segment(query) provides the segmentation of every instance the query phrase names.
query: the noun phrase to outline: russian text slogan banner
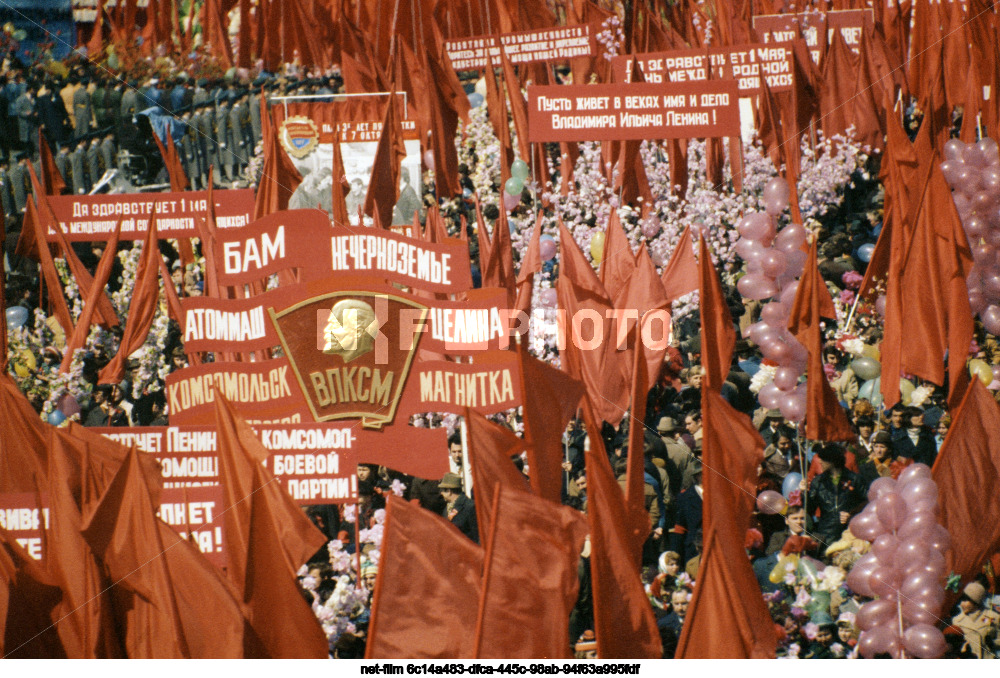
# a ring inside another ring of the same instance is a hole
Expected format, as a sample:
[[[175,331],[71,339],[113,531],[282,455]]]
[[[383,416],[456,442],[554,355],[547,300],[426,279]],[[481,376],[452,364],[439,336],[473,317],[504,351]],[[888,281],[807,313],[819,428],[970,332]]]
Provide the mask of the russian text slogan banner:
[[[299,425],[258,425],[253,427],[255,434],[271,455],[264,463],[297,502],[304,505],[313,504],[348,503],[356,501],[356,463],[377,463],[406,474],[426,478],[439,478],[448,470],[446,430],[396,426],[377,433],[351,424],[310,423]],[[98,433],[125,445],[136,444],[142,451],[155,455],[161,468],[165,491],[186,488],[190,491],[218,484],[217,432],[214,426],[132,428],[96,428]]]
[[[466,406],[484,415],[492,414],[518,407],[522,404],[520,369],[516,353],[509,351],[497,351],[475,355],[473,363],[457,363],[446,361],[427,361],[416,363],[400,404],[400,413],[407,414],[427,412],[449,412],[462,415]]]
[[[757,93],[761,86],[760,77],[763,73],[771,92],[789,91],[793,85],[791,49],[780,45],[751,44],[711,48],[707,50],[686,50],[634,55],[646,83],[674,83],[706,81],[711,73],[713,80],[735,78],[741,96],[749,96]],[[632,82],[633,56],[613,58],[612,63],[615,79],[620,82]]]
[[[181,490],[165,488],[160,495],[160,505],[156,514],[183,538],[188,539],[189,535],[202,553],[221,568],[226,565],[222,544],[222,521],[216,519],[222,510],[221,488],[217,486],[211,487],[199,487]],[[36,495],[32,493],[0,493],[0,524],[34,560],[42,560],[45,556],[44,548],[49,539],[50,517],[47,494]]]
[[[804,14],[759,15],[753,17],[753,27],[762,41],[766,43],[787,43],[797,38],[800,31],[810,50],[811,57],[815,63],[819,64],[835,31],[839,29],[849,49],[857,55],[860,50],[860,41],[863,30],[872,30],[874,25],[873,9],[864,9],[833,11],[823,14],[815,12]]]
[[[177,425],[213,424],[215,420],[214,386],[218,387],[226,398],[233,403],[242,416],[251,422],[298,423],[310,420],[303,396],[285,358],[257,362],[213,362],[186,368],[170,373],[166,379],[166,394],[169,423]]]
[[[472,287],[468,244],[458,239],[448,239],[442,243],[430,243],[387,231],[368,228],[333,227],[322,211],[305,209],[279,212],[264,217],[236,233],[221,233],[216,246],[216,264],[221,285],[238,285],[258,281],[282,270],[297,268],[303,281],[325,278],[334,273],[356,273],[369,275],[427,291],[453,293],[464,291]]]
[[[737,82],[723,80],[669,84],[657,83],[533,86],[528,87],[529,107],[529,142],[543,142],[665,139],[677,138],[732,137],[740,134]]]
[[[157,229],[160,238],[198,237],[196,220],[204,217],[208,208],[206,191],[82,196],[52,196],[47,199],[56,217],[70,241],[105,241],[116,228],[118,223],[122,219],[121,239],[140,240],[144,238],[153,212],[157,213]],[[217,190],[213,192],[217,227],[222,229],[244,227],[251,223],[254,206],[254,192],[248,189],[233,190]],[[49,227],[47,237],[48,242],[57,242],[56,232]]]
[[[530,63],[569,59],[582,56],[593,56],[596,52],[596,33],[589,24],[575,26],[555,27],[501,35],[499,39],[495,36],[477,36],[445,41],[445,48],[455,71],[482,69],[488,66],[487,53],[492,60],[494,67],[501,64],[500,51],[501,45],[511,63]]]

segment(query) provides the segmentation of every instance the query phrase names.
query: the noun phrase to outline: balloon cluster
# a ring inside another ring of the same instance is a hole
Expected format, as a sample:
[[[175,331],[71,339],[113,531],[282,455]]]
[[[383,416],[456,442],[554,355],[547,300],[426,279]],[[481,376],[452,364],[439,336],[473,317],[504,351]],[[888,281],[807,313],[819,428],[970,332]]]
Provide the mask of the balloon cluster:
[[[515,158],[510,169],[511,175],[509,179],[505,182],[502,197],[505,208],[509,211],[514,209],[520,202],[525,180],[528,178],[530,172],[527,163],[523,160],[519,158]]]
[[[738,281],[737,288],[742,296],[755,300],[774,299],[764,305],[761,311],[761,320],[745,329],[744,336],[759,346],[764,357],[778,366],[773,381],[762,388],[758,395],[761,404],[770,409],[779,409],[786,419],[800,423],[804,417],[806,409],[806,384],[799,384],[799,379],[805,370],[809,352],[787,331],[787,324],[798,286],[796,278],[802,274],[806,258],[802,248],[806,241],[806,231],[802,225],[793,223],[776,232],[775,217],[789,205],[789,187],[784,179],[778,177],[770,179],[764,189],[765,212],[748,213],[737,226],[740,236],[735,245],[736,252],[747,262],[747,274]]]
[[[1000,337],[1000,151],[996,140],[984,138],[975,144],[968,145],[957,139],[949,139],[944,148],[946,159],[941,165],[941,170],[953,191],[953,199],[972,250],[974,265],[967,279],[970,305],[974,314],[978,313],[987,331]]]
[[[919,658],[938,658],[945,652],[946,642],[942,632],[936,627],[945,597],[944,584],[947,574],[945,554],[951,543],[949,532],[936,519],[938,491],[929,467],[923,464],[912,464],[901,473],[898,480],[888,477],[876,478],[868,492],[869,505],[852,519],[849,526],[853,536],[872,542],[872,550],[856,562],[845,581],[854,592],[878,599],[864,603],[856,616],[856,623],[863,632],[858,643],[859,652],[867,658],[886,653],[898,658],[904,652]]]

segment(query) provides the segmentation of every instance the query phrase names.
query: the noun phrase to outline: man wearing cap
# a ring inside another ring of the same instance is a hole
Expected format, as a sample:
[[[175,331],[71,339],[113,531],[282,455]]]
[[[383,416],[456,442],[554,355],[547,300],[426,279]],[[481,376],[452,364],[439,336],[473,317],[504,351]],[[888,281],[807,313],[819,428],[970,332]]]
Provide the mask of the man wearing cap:
[[[438,486],[441,495],[446,504],[442,514],[470,539],[477,543],[479,542],[478,529],[474,502],[462,492],[461,478],[457,474],[449,472],[445,474]]]
[[[88,172],[92,185],[97,183],[103,175],[99,145],[100,141],[99,137],[99,133],[95,132],[85,137],[89,140],[89,144],[86,150],[86,156]]]
[[[986,596],[986,588],[976,580],[966,585],[959,603],[960,613],[952,619],[952,624],[962,630],[965,640],[965,646],[979,658],[997,658],[998,643],[1000,643],[1000,615],[993,611],[984,608],[983,603]]]
[[[784,426],[784,418],[779,409],[769,409],[765,415],[766,419],[764,424],[760,430],[761,435],[766,445],[772,445],[776,443],[776,439],[781,430]]]
[[[28,196],[30,195],[30,181],[28,167],[28,154],[22,151],[16,155],[16,162],[9,171],[9,175],[10,188],[14,203],[14,208],[17,214],[23,213],[27,205]]]
[[[866,493],[871,484],[880,477],[888,477],[897,478],[902,470],[913,461],[905,458],[898,458],[894,452],[894,445],[891,434],[884,430],[875,434],[872,438],[872,451],[868,458],[859,465],[859,472],[862,482],[863,488]]]
[[[78,137],[76,143],[76,147],[70,156],[70,160],[72,179],[72,190],[74,195],[86,194],[90,189],[91,185],[88,179],[87,172],[87,140],[83,137]]]
[[[83,77],[80,86],[74,91],[72,100],[74,124],[74,138],[78,139],[82,138],[90,132],[93,123],[92,112],[92,99],[91,94],[88,88],[89,82],[89,78]]]
[[[114,140],[113,128],[108,127],[103,134],[103,139],[100,144],[100,151],[102,162],[102,166],[106,172],[117,167],[117,149]]]
[[[693,466],[696,460],[695,456],[688,445],[684,443],[680,436],[682,430],[679,424],[671,417],[663,417],[658,422],[657,431],[665,447],[669,463],[665,467],[670,478],[671,492],[672,496],[678,496],[680,492],[691,487],[694,482]]]

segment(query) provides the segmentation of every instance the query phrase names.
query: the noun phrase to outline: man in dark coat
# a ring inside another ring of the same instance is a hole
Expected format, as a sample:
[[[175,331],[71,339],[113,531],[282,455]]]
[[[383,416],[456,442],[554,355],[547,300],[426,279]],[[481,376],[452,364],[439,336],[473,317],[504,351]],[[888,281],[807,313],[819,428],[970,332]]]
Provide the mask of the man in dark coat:
[[[446,473],[438,486],[440,493],[446,504],[443,515],[451,521],[462,533],[475,542],[479,542],[478,528],[474,502],[461,491],[461,478],[453,473]]]
[[[69,117],[62,99],[56,90],[55,82],[48,82],[44,90],[40,92],[36,104],[36,109],[40,126],[53,152],[62,147],[66,140],[66,131],[69,126]]]
[[[932,467],[937,455],[937,448],[932,432],[923,425],[923,411],[918,407],[906,407],[903,416],[904,424],[903,433],[894,440],[894,450],[897,456],[912,459],[914,463],[922,463]]]
[[[695,539],[702,526],[702,465],[700,460],[696,460],[692,469],[694,483],[679,495],[676,502],[675,516],[675,524],[669,535],[669,549],[680,554],[680,562],[684,563],[698,555]]]
[[[821,446],[817,452],[822,463],[823,470],[809,485],[807,505],[810,511],[819,509],[819,517],[814,529],[814,534],[821,542],[821,547],[828,546],[838,540],[845,529],[852,516],[865,505],[864,481],[855,473],[845,468],[846,460],[844,451],[838,444],[829,443]]]

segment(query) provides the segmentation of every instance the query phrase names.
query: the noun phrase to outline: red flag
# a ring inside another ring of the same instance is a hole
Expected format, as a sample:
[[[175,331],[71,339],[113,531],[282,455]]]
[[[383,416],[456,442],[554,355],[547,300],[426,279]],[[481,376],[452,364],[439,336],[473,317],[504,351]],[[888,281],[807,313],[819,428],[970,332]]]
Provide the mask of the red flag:
[[[562,434],[568,421],[575,413],[584,391],[583,383],[567,374],[531,356],[525,343],[519,346],[520,369],[522,381],[523,415],[529,472],[532,490],[539,496],[558,503],[561,499],[561,465],[564,458],[562,443]]]
[[[184,190],[189,186],[188,181],[179,157],[170,132],[168,127],[166,143],[165,144],[154,131],[153,136],[164,162],[169,176],[171,187],[171,191],[179,192]]]
[[[672,302],[687,294],[699,289],[699,273],[698,264],[693,252],[692,238],[689,226],[685,226],[668,263],[663,270],[661,278],[666,298]]]
[[[600,263],[599,278],[615,307],[622,308],[629,286],[629,281],[635,272],[636,264],[635,257],[628,239],[623,230],[617,209],[612,209],[605,232],[605,238],[602,258]]]
[[[61,195],[62,191],[66,188],[66,184],[56,165],[50,148],[44,136],[43,131],[39,128],[38,135],[38,139],[40,162],[42,177],[41,176],[45,195]]]
[[[4,372],[0,374],[0,419],[5,423],[0,429],[0,493],[30,493],[38,490],[40,481],[47,477],[47,456],[44,424],[10,375]]]
[[[611,300],[567,228],[560,220],[560,274],[556,285],[560,309],[566,313],[560,329],[565,346],[563,369],[575,379],[582,381],[595,406],[597,416],[615,426],[621,421],[627,407],[629,382],[626,352],[617,350],[618,341],[625,338],[617,336]],[[586,324],[594,334],[584,336],[582,332]]]
[[[530,311],[532,299],[534,275],[542,270],[542,262],[540,252],[540,240],[542,232],[542,217],[539,213],[528,247],[522,258],[516,281],[517,294],[516,294],[515,309],[527,315]]]
[[[331,186],[332,196],[332,218],[334,225],[349,226],[350,222],[346,202],[346,197],[350,190],[350,184],[347,179],[344,167],[340,141],[336,140],[333,144],[333,181]]]
[[[200,21],[202,28],[203,39],[213,55],[219,61],[221,68],[228,69],[234,67],[234,59],[228,33],[228,19],[224,19],[219,0],[205,0],[202,6]],[[126,30],[132,31],[133,23],[126,23]],[[273,26],[276,31],[278,26]]]
[[[74,353],[85,346],[93,317],[96,313],[99,300],[102,297],[106,299],[105,290],[113,266],[116,260],[117,250],[123,220],[119,220],[114,232],[106,244],[94,276],[90,290],[85,299],[83,309],[72,334],[68,340],[65,348],[60,370],[64,374],[68,374],[73,360]]]
[[[774,658],[777,643],[775,628],[744,547],[754,508],[758,466],[763,460],[764,442],[745,414],[736,411],[715,391],[703,383],[702,393],[704,486],[703,501],[703,546],[697,581],[675,654],[675,658]]]
[[[592,578],[594,621],[598,657],[602,659],[623,658],[661,658],[662,648],[655,620],[641,581],[639,564],[643,542],[649,526],[649,519],[644,507],[643,489],[644,481],[642,448],[640,443],[636,457],[631,434],[627,478],[628,498],[624,497],[612,471],[588,403],[585,407],[591,446],[586,455],[588,496],[587,513],[592,548],[590,559]],[[633,533],[628,527],[635,525],[634,518],[640,515],[645,518],[646,528],[642,534]],[[644,429],[640,419],[632,421],[632,430],[638,431],[638,439],[642,440]],[[638,488],[638,509],[632,496]],[[638,459],[638,472],[633,463],[633,458]],[[643,362],[637,359],[637,366]]]
[[[507,219],[506,210],[501,208],[499,212],[499,217],[494,225],[489,251],[490,256],[482,276],[483,286],[501,287],[507,291],[507,300],[509,308],[515,303],[516,297],[515,279],[513,269],[512,246],[510,235],[510,227]]]
[[[126,362],[129,356],[144,344],[154,319],[159,302],[159,266],[158,261],[162,258],[159,249],[157,230],[157,216],[155,212],[151,218],[136,272],[135,283],[129,305],[127,321],[118,351],[109,363],[99,373],[99,384],[117,384],[124,378]]]
[[[67,336],[71,335],[74,327],[62,288],[58,273],[55,267],[49,246],[45,239],[45,228],[41,222],[34,200],[28,199],[24,216],[22,229],[16,253],[23,256],[30,256],[27,252],[30,243],[39,260],[42,276],[47,287],[51,306],[51,313],[57,320]]]
[[[156,517],[156,500],[151,491],[137,449],[133,447],[97,503],[84,508],[83,535],[115,583],[111,593],[128,658],[190,657],[195,658],[237,658],[242,656],[243,616],[238,603],[217,571],[194,547]]]
[[[476,606],[472,602],[480,598],[483,561],[483,549],[468,539],[446,519],[390,495],[387,504],[379,570],[374,593],[365,659],[389,658],[465,659],[474,658],[474,632],[476,621]]]
[[[99,57],[105,45],[103,35],[104,13],[104,7],[106,0],[97,0],[96,5],[96,13],[90,38],[86,45],[89,58],[96,61]]]
[[[497,80],[492,58],[487,54],[487,67],[484,75],[486,86],[486,103],[492,128],[500,146],[500,185],[504,186],[506,181],[510,178],[510,168],[513,161],[513,152],[508,119],[506,100],[500,85]],[[521,158],[526,162],[527,158]]]
[[[310,608],[301,597],[295,581],[295,571],[326,543],[326,538],[309,520],[270,473],[260,465],[269,454],[249,427],[217,389],[215,393],[218,436],[219,474],[225,504],[223,537],[228,558],[227,572],[240,598],[248,607],[250,624],[255,633],[257,642],[248,642],[246,652],[255,656],[278,658],[324,658],[328,652],[326,638]],[[283,620],[281,626],[272,624],[276,614]]]
[[[171,276],[162,257],[159,258],[159,271],[163,286],[164,294],[166,298],[169,317],[176,321],[182,329],[182,334],[185,326],[185,317],[175,285]]]
[[[46,574],[41,567],[17,542],[13,535],[0,526],[0,656],[13,659],[38,658],[42,659],[67,658],[67,651],[63,646],[53,621],[57,613],[55,608],[61,597],[60,589]]]
[[[624,303],[618,306],[630,312],[643,313],[639,318],[625,318],[629,334],[633,331],[633,326],[638,329],[635,339],[635,345],[643,344],[647,372],[653,381],[658,378],[668,344],[670,332],[670,300],[665,296],[662,282],[648,253],[646,243],[642,243],[636,257],[636,270],[630,281]]]
[[[255,220],[274,212],[287,209],[289,199],[303,179],[300,174],[280,144],[278,135],[273,129],[273,122],[266,109],[266,97],[261,96],[260,100],[264,159],[262,173],[256,196],[254,215]]]
[[[651,528],[649,515],[645,508],[644,477],[645,431],[646,401],[650,386],[643,342],[637,341],[633,371],[627,461],[625,497],[625,509],[629,521],[617,524],[627,526],[634,537],[630,541],[632,562],[637,567],[641,566],[642,548]],[[600,429],[594,428],[594,437],[600,437]],[[591,437],[591,450],[595,449],[594,438]]]
[[[702,237],[699,262],[701,329],[702,364],[704,370],[703,391],[713,390],[719,392],[729,373],[736,338],[730,313],[708,248],[707,238]]]
[[[667,143],[667,148],[670,177],[670,184],[672,191],[675,191],[678,197],[683,198],[686,196],[688,184],[688,145],[686,139],[670,139]]]
[[[506,85],[508,97],[510,101],[510,107],[515,129],[517,135],[518,157],[526,162],[531,157],[528,139],[528,123],[527,106],[520,88],[519,81],[507,56],[505,50],[501,49],[500,54],[503,79]]]
[[[490,535],[493,518],[491,510],[498,486],[524,491],[528,491],[529,487],[524,475],[513,464],[511,458],[525,448],[525,441],[518,437],[512,432],[487,420],[484,416],[474,411],[466,409],[465,418],[467,429],[467,451],[469,456],[475,490],[477,522],[480,535]]]
[[[239,8],[239,29],[237,41],[238,45],[235,65],[240,68],[245,68],[249,69],[252,65],[253,37],[253,29],[251,17],[251,5],[250,0],[238,0]],[[257,11],[262,11],[259,6]],[[176,11],[176,3],[174,6]]]
[[[797,291],[788,322],[788,330],[809,352],[807,372],[807,407],[805,431],[806,438],[813,440],[838,441],[849,442],[856,436],[834,392],[828,383],[823,367],[823,340],[820,325],[821,317],[836,319],[836,312],[830,295],[818,270],[817,262],[818,238],[813,241]]]
[[[586,532],[584,517],[574,509],[554,503],[530,493],[500,487],[495,501],[494,528],[485,549],[484,573],[476,631],[475,658],[566,658],[569,652],[568,624],[570,612],[576,602],[578,591],[577,567]]]
[[[902,264],[899,285],[902,292],[905,312],[905,336],[900,345],[902,370],[942,386],[945,378],[943,365],[946,353],[948,357],[949,406],[957,406],[969,377],[965,364],[974,331],[973,315],[969,304],[966,280],[972,265],[971,252],[947,183],[935,159],[929,161],[930,173],[915,220],[914,232]]]
[[[387,228],[392,222],[392,215],[399,193],[400,164],[406,153],[403,142],[403,135],[397,98],[394,94],[389,100],[373,163],[373,168],[364,204],[364,214],[371,216],[378,210],[381,223]],[[395,78],[389,90],[395,91]]]
[[[823,76],[821,80],[820,103],[822,128],[825,136],[830,137],[836,134],[845,134],[847,129],[855,120],[857,101],[852,98],[856,93],[856,81],[859,70],[859,59],[848,48],[840,31],[833,31],[832,42],[823,58]]]
[[[37,207],[43,230],[51,228],[56,234],[68,267],[79,287],[81,296],[87,297],[93,285],[93,279],[89,272],[80,260],[62,229],[62,224],[56,217],[51,207],[32,166],[29,163],[28,167],[31,184],[36,196]],[[97,305],[96,313],[100,324],[105,327],[117,327],[119,323],[116,311],[107,296],[102,295],[97,297]]]
[[[947,436],[933,467],[933,478],[939,489],[940,522],[951,536],[951,548],[947,553],[949,571],[958,573],[965,582],[979,575],[983,566],[1000,548],[1000,498],[982,479],[996,477],[1000,470],[1000,452],[994,443],[1000,435],[1000,410],[992,396],[978,379],[972,379],[957,410]]]

